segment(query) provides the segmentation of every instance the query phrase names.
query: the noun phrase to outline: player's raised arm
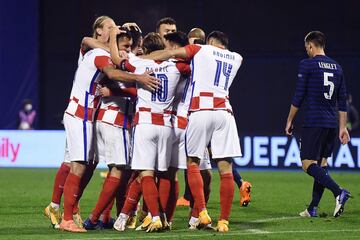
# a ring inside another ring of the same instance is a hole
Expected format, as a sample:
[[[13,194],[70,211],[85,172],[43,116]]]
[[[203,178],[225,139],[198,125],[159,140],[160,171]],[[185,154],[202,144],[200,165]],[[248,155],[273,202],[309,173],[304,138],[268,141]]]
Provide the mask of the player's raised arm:
[[[123,33],[126,31],[120,30],[117,26],[110,31],[109,45],[110,49],[111,59],[114,64],[118,66],[123,59],[124,58],[121,58],[119,54],[119,50],[117,44],[117,35],[121,33]]]
[[[163,50],[155,51],[148,55],[143,55],[142,58],[147,59],[163,61],[167,60],[171,58],[187,58],[187,53],[184,47],[180,48],[171,50]]]
[[[82,40],[81,44],[81,48],[83,52],[85,52],[89,50],[89,49],[100,48],[108,52],[110,52],[110,50],[108,46],[104,43],[100,41],[97,39],[90,37],[84,37]]]
[[[113,80],[127,82],[137,82],[141,84],[147,89],[151,91],[155,90],[158,87],[160,80],[150,75],[153,71],[147,71],[141,74],[134,74],[119,70],[114,68],[114,67],[109,66],[102,69],[102,70],[107,76],[109,78]]]

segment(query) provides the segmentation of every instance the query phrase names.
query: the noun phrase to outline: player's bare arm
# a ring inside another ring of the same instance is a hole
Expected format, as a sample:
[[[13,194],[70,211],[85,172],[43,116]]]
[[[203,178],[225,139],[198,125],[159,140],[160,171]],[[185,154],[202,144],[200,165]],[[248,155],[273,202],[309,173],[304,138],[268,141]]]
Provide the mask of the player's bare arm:
[[[339,111],[339,137],[340,141],[343,145],[348,143],[350,140],[350,136],[346,127],[347,119],[347,112]]]
[[[160,84],[160,80],[150,75],[153,71],[147,71],[141,74],[134,74],[123,71],[116,69],[113,67],[108,66],[103,69],[103,71],[107,76],[108,77],[113,80],[127,82],[137,82],[141,84],[147,89],[151,91],[155,90]]]
[[[91,37],[84,37],[82,40],[81,45],[81,49],[86,52],[87,50],[96,48],[100,48],[108,52],[110,52],[110,49],[108,45],[103,43],[96,39]]]
[[[113,28],[112,28],[110,32],[109,47],[110,49],[111,59],[114,64],[118,66],[123,59],[124,58],[120,56],[118,47],[117,45],[116,36],[121,33],[123,33],[126,31],[121,30],[117,27]]]
[[[184,47],[179,48],[170,50],[161,50],[152,52],[151,54],[142,56],[142,58],[147,59],[163,61],[167,60],[171,58],[183,58],[183,59],[187,58],[187,53]]]
[[[288,136],[292,136],[293,125],[293,121],[298,111],[298,108],[292,105],[291,105],[287,120],[286,127],[285,126],[285,131]]]

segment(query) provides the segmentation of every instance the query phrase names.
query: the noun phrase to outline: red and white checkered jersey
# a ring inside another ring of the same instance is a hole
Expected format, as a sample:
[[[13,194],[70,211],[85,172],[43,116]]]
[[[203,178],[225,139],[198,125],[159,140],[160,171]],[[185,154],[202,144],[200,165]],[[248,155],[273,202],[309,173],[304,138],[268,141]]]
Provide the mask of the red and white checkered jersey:
[[[134,83],[130,83],[116,82],[111,85],[117,85],[117,89],[111,89],[112,94],[108,97],[102,97],[100,107],[98,111],[97,120],[117,127],[127,128],[131,127],[132,122],[135,112],[135,105],[136,89]]]
[[[161,62],[156,62],[152,60],[143,59],[136,57],[131,57],[127,60],[122,62],[120,68],[140,74],[144,73],[145,71],[152,70],[154,73],[155,77],[161,80],[161,87],[152,92],[145,89],[139,84],[137,86],[137,98],[136,111],[134,123],[137,124],[143,124],[143,123],[167,126],[172,128],[171,115],[173,108],[173,103],[176,87],[182,74],[188,74],[190,70],[189,65],[183,62],[179,62],[173,59]]]
[[[210,110],[224,110],[233,111],[229,101],[229,89],[243,60],[242,56],[235,52],[209,45],[189,45],[185,47],[187,53],[187,57],[191,59],[192,81],[192,97],[189,111]]]
[[[94,115],[99,103],[100,97],[97,87],[99,82],[105,75],[100,71],[108,66],[113,66],[113,63],[111,61],[110,54],[102,49],[97,48],[87,52],[84,56],[83,60],[80,63],[76,72],[70,96],[69,104],[65,112],[70,115],[74,116],[87,121],[94,121]]]
[[[185,76],[183,80],[179,82],[178,87],[177,85],[175,97],[173,105],[173,111],[174,113],[172,117],[173,125],[174,127],[178,128],[185,129],[187,125],[188,112],[190,104],[192,88],[191,87],[191,80],[190,76]]]
[[[84,58],[84,56],[86,52],[85,52],[81,47],[79,51],[78,65],[78,67]]]

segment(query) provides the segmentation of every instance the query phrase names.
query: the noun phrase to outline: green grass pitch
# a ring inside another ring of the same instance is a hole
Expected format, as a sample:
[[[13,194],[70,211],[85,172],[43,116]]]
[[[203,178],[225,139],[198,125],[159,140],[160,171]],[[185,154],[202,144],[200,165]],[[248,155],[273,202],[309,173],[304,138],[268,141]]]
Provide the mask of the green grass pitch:
[[[192,231],[187,229],[187,223],[188,209],[184,207],[178,207],[176,212],[172,231],[157,233],[136,232],[131,230],[120,233],[113,230],[93,231],[82,234],[75,234],[54,230],[47,219],[43,215],[43,210],[51,200],[52,184],[57,169],[4,169],[0,170],[0,239],[104,239],[202,239],[206,238],[219,239],[360,239],[360,173],[332,173],[333,178],[340,184],[347,187],[355,198],[349,200],[346,205],[344,214],[336,219],[332,217],[334,205],[334,198],[330,192],[326,190],[321,202],[319,211],[323,216],[319,218],[303,218],[297,217],[299,211],[303,211],[311,199],[312,178],[301,172],[276,172],[246,171],[241,173],[244,179],[251,181],[253,185],[252,203],[248,208],[239,207],[239,197],[238,192],[236,188],[230,223],[230,229],[228,233],[222,234],[211,231],[200,230]],[[86,219],[97,199],[103,182],[97,170],[81,201],[82,218]],[[219,176],[214,170],[213,175],[212,190],[208,208],[211,217],[216,220],[219,214]],[[178,179],[183,180],[182,173]]]

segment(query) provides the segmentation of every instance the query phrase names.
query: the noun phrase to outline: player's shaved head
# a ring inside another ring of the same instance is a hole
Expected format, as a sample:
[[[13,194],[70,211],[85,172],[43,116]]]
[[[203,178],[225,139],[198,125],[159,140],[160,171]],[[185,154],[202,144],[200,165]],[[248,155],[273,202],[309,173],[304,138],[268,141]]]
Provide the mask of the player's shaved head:
[[[165,47],[164,43],[162,39],[159,34],[153,32],[149,32],[145,37],[143,41],[143,46],[144,52],[145,54],[149,54],[154,51],[161,50],[163,50]]]
[[[318,31],[310,31],[305,37],[304,41],[307,43],[313,43],[316,47],[325,48],[325,36],[322,32]]]
[[[198,28],[193,28],[193,30],[192,28],[188,34],[188,38],[194,38],[203,40],[205,43],[205,33],[202,29]]]
[[[224,33],[220,31],[212,31],[208,36],[206,41],[208,45],[212,40],[214,40],[220,44],[227,49],[228,47],[229,42],[228,38],[225,33]]]

